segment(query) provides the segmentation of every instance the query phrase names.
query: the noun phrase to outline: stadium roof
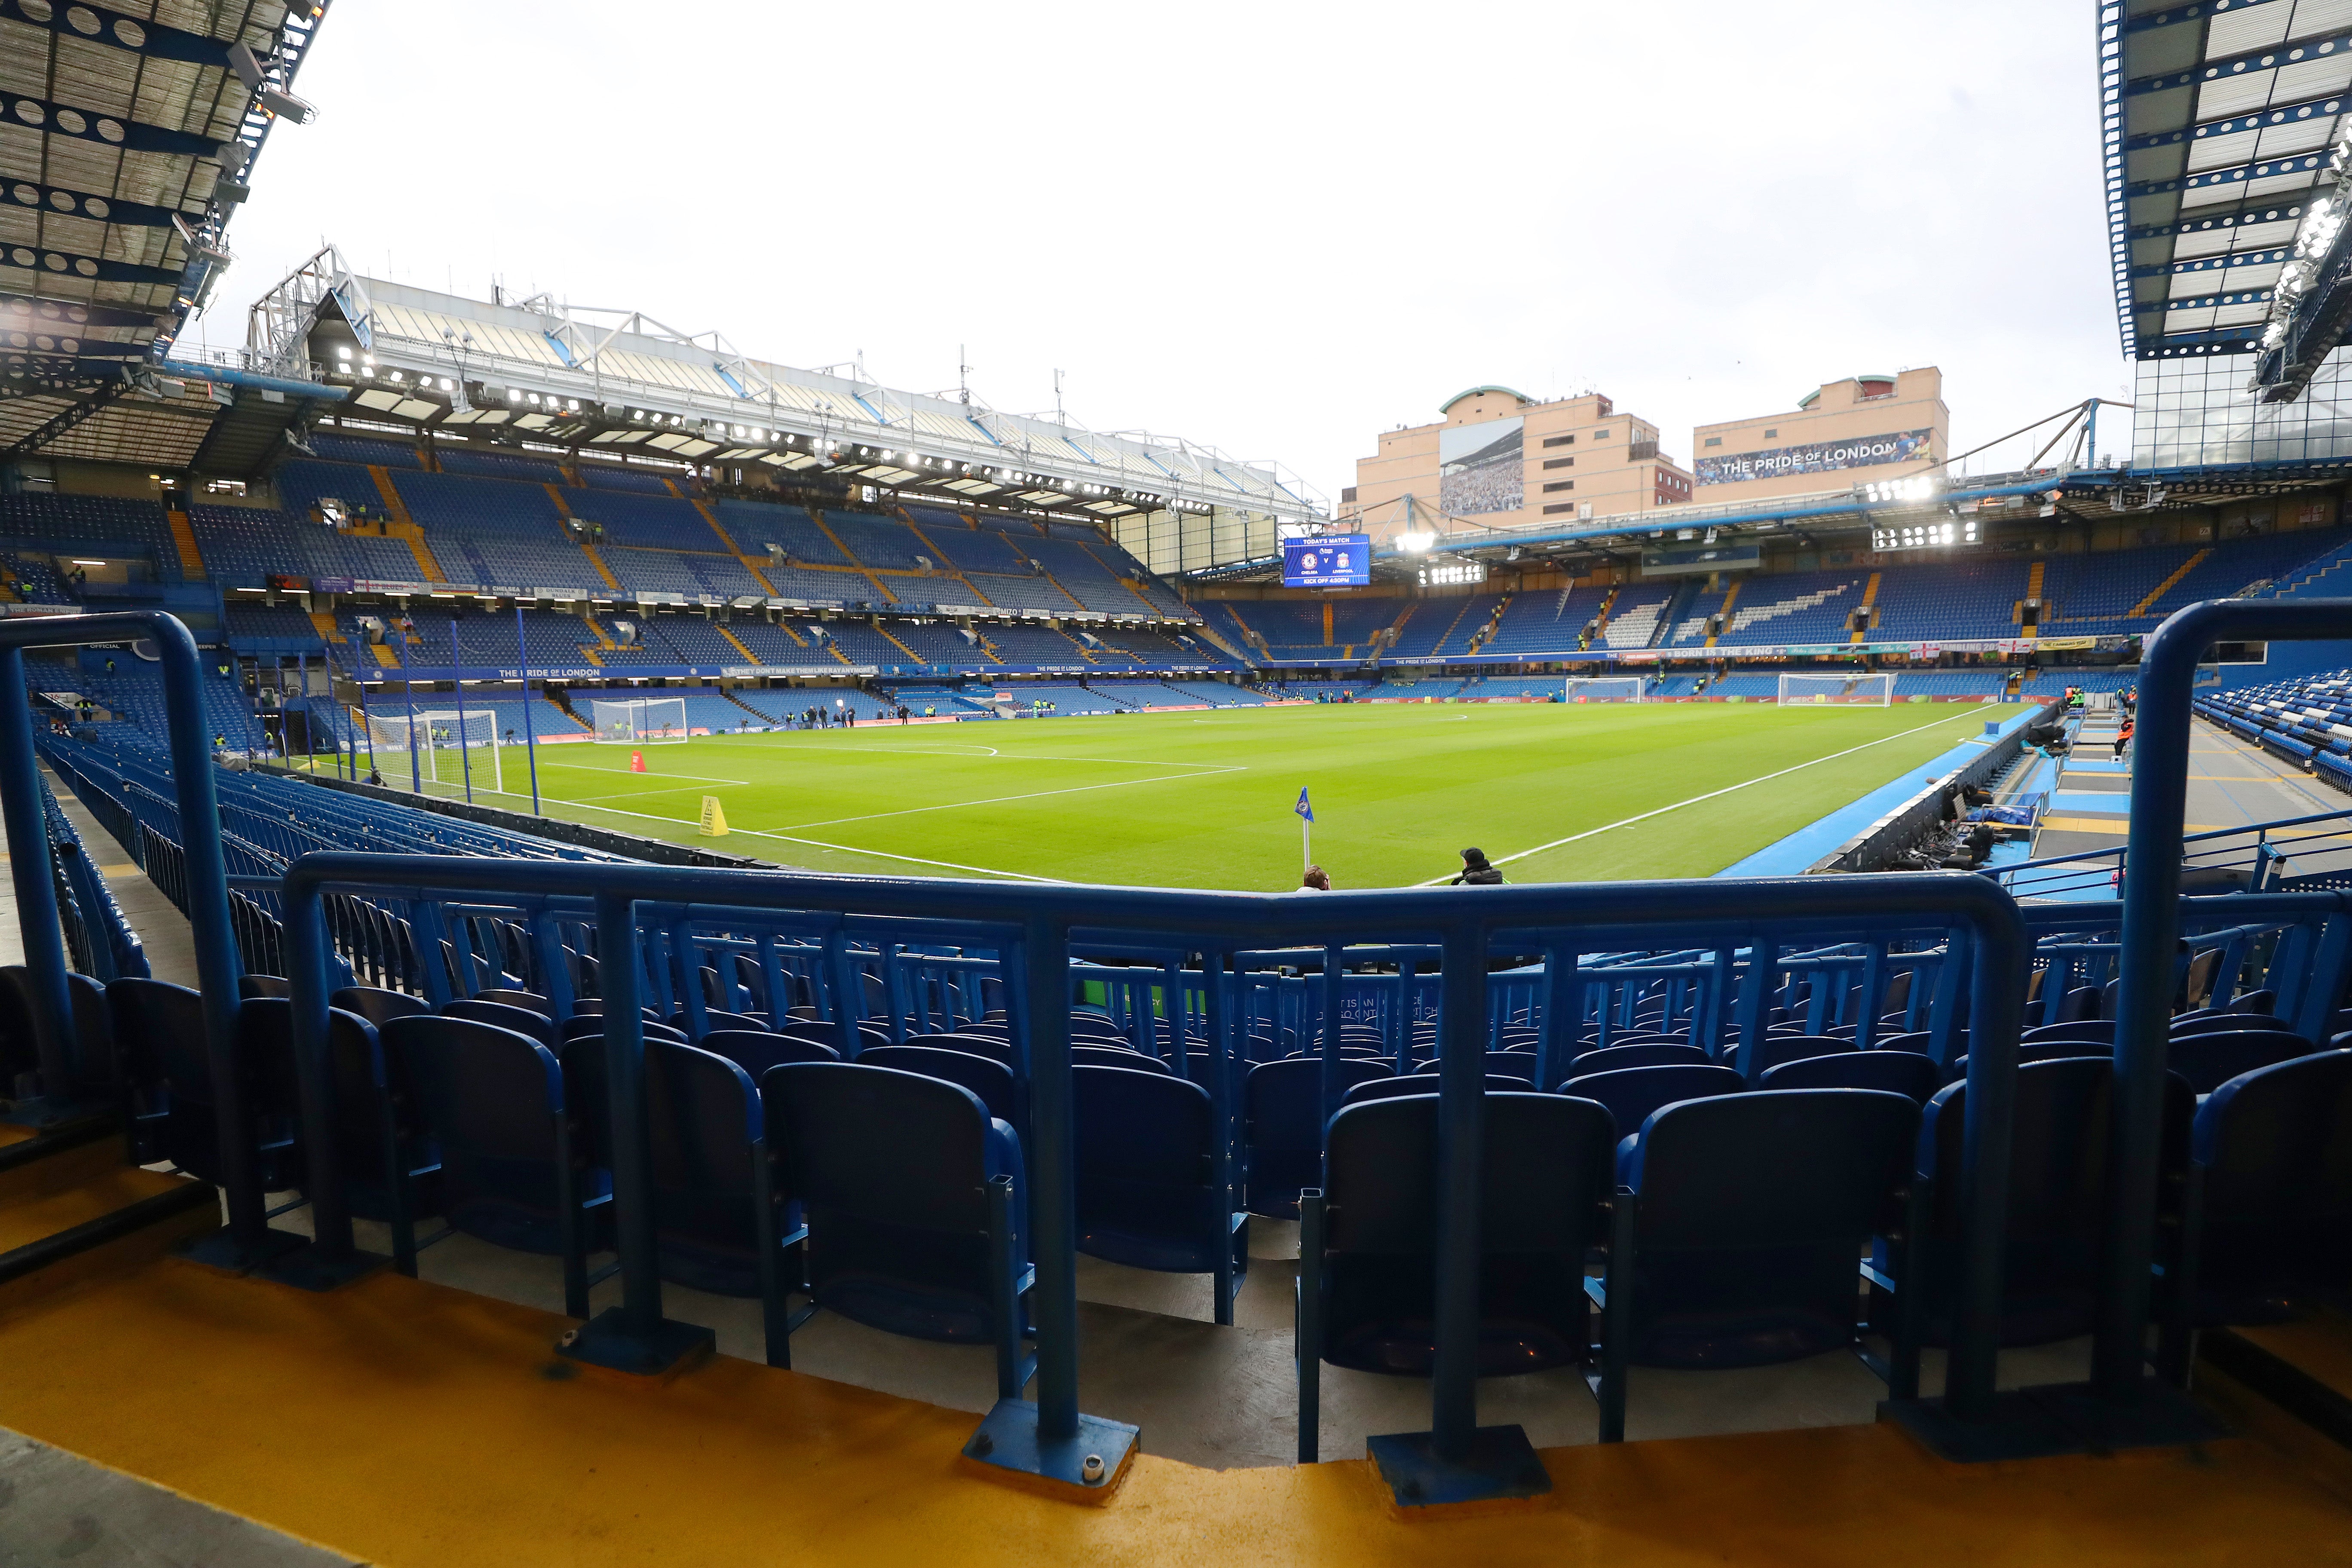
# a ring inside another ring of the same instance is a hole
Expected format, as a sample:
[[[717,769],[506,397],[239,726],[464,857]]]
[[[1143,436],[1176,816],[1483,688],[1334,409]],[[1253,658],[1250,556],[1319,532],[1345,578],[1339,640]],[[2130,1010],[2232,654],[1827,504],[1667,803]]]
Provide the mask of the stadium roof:
[[[1468,388],[1445,400],[1440,406],[1441,415],[1448,413],[1454,405],[1470,397],[1486,393],[1496,393],[1511,396],[1521,404],[1532,404],[1535,400],[1513,388],[1497,384],[1484,384]]]
[[[278,118],[306,121],[313,112],[290,89],[328,0],[289,7],[278,0],[136,0],[110,7],[36,0],[0,4],[0,460],[49,455],[173,466],[229,466],[215,437],[239,421],[236,374],[207,374],[192,386],[185,376],[161,374],[177,332],[232,259],[222,237],[234,206],[247,195],[256,160]],[[269,413],[226,445],[260,450],[299,402],[273,386]]]
[[[2099,8],[2104,163],[2115,282],[2125,353],[2140,360],[2261,349],[2275,300],[2281,315],[2294,303],[2295,275],[2280,286],[2315,202],[2332,199],[2336,176],[2329,158],[2352,105],[2352,0],[2105,0]]]
[[[967,393],[919,394],[887,388],[853,365],[810,372],[742,355],[719,332],[679,332],[641,311],[569,306],[549,295],[481,301],[353,274],[329,246],[253,308],[247,357],[352,390],[352,417],[432,430],[439,437],[530,442],[614,458],[629,456],[842,477],[908,494],[1111,520],[1148,510],[1236,510],[1301,523],[1319,521],[1328,510],[1309,486],[1276,464],[1236,461],[1211,447],[1138,432],[1099,433],[1052,417],[1000,413]]]

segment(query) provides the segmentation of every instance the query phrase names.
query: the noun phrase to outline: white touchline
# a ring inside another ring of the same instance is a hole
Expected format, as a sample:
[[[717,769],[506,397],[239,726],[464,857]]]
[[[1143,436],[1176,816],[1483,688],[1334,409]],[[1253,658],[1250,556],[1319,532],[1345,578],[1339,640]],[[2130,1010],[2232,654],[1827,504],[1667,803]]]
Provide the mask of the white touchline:
[[[1836,752],[1825,755],[1699,795],[1491,860],[1489,864],[1506,864],[1550,850],[1615,828],[1628,826],[1654,816],[1723,795],[1815,765],[1952,721],[1946,718]],[[1442,886],[1454,880],[1451,875],[1426,879],[1414,887]]]
[[[540,769],[561,768],[600,773],[618,777],[642,776],[649,778],[665,776],[702,783],[750,787],[751,781],[746,781],[668,773],[638,774],[625,767],[560,762],[542,762],[539,763]]]
[[[865,857],[975,872],[982,875],[1058,885],[1062,885],[1063,879],[879,851],[740,827],[732,829],[733,834],[765,837]],[[557,804],[686,827],[698,826],[698,819],[676,818],[576,801],[563,801]]]
[[[1169,782],[1178,782],[1209,775],[1197,773],[1071,787],[972,801],[950,803],[793,825],[795,828],[832,826],[898,816],[996,805],[1063,795]],[[1217,767],[1217,773],[1247,771],[1245,764]]]

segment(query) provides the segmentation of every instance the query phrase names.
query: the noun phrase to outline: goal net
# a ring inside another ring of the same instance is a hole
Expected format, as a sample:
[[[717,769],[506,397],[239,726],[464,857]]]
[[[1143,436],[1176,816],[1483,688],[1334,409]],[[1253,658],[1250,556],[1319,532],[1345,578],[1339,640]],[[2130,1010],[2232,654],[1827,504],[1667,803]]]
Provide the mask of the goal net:
[[[1782,674],[1779,678],[1777,702],[1782,706],[1839,705],[1843,706],[1890,706],[1895,676],[1887,673],[1843,675]]]
[[[414,738],[415,781],[461,785],[471,772],[474,784],[503,794],[502,764],[496,712],[486,709],[459,711],[453,710],[416,710],[413,718],[404,710],[387,714],[371,710],[367,716],[367,733],[375,769],[390,781],[409,771],[406,762]]]
[[[1640,677],[1622,678],[1570,678],[1565,683],[1565,700],[1570,703],[1588,702],[1639,702],[1646,700],[1644,679]]]
[[[595,700],[592,702],[594,739],[599,742],[639,744],[684,742],[688,737],[683,699],[671,698],[620,700]]]

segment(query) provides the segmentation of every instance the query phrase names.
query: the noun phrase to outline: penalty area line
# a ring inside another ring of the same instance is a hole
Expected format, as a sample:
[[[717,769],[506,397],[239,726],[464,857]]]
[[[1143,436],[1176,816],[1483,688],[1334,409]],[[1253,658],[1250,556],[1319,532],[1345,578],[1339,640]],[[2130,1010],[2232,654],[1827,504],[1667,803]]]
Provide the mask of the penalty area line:
[[[1824,763],[1846,756],[1952,721],[1947,717],[1836,752],[1816,757],[1791,766],[1617,821],[1591,828],[1493,860],[1490,864],[1507,864],[1554,849],[1616,828],[1626,827],[1655,816],[1718,797]],[[1412,886],[1430,887],[1444,885],[1454,880],[1451,875],[1428,879]]]

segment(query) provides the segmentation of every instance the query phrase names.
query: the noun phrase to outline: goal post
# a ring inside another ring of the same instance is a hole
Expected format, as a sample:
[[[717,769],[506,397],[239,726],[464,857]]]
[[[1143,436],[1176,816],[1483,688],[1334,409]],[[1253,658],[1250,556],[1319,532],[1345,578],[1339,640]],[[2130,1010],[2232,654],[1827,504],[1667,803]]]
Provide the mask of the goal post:
[[[604,743],[649,744],[683,743],[688,737],[684,701],[675,698],[591,701],[594,741]]]
[[[1642,702],[1650,700],[1646,693],[1646,679],[1641,676],[1616,678],[1570,678],[1565,682],[1564,698],[1568,703]]]
[[[502,760],[498,739],[496,712],[488,709],[469,709],[461,714],[454,710],[418,710],[413,715],[416,778],[421,784],[462,784],[468,770],[488,769],[487,784],[496,793],[503,794]],[[411,717],[405,710],[384,713],[372,710],[366,715],[367,731],[377,771],[391,780],[408,771],[402,760],[409,754],[412,736]],[[478,771],[475,781],[478,788],[486,780]]]
[[[1779,706],[1856,706],[1885,707],[1891,706],[1895,678],[1891,672],[1848,674],[1780,674],[1776,701]]]

